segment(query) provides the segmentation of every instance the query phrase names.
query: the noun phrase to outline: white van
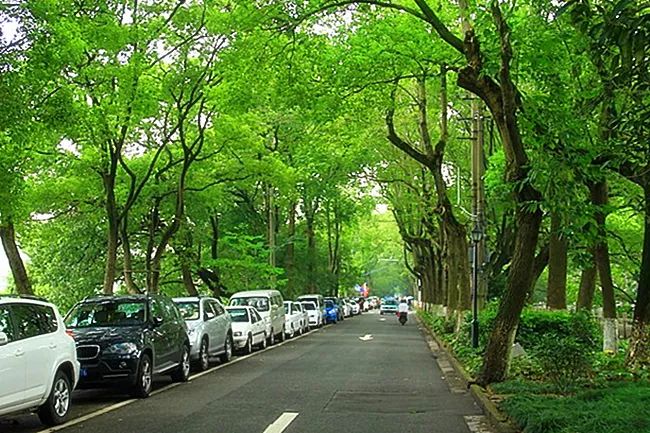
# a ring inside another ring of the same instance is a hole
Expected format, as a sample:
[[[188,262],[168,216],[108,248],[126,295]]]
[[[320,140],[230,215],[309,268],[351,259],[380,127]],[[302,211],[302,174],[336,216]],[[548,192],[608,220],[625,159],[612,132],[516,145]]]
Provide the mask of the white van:
[[[325,322],[325,317],[326,313],[325,310],[324,297],[319,294],[306,294],[298,297],[296,301],[301,302],[305,301],[314,302],[317,306],[320,312],[320,321],[316,326],[321,327]]]
[[[236,293],[230,298],[229,306],[248,306],[255,307],[260,315],[267,324],[269,338],[268,343],[271,345],[275,343],[277,337],[280,341],[284,341],[285,335],[285,314],[282,295],[278,290],[254,290],[252,291],[244,291]]]

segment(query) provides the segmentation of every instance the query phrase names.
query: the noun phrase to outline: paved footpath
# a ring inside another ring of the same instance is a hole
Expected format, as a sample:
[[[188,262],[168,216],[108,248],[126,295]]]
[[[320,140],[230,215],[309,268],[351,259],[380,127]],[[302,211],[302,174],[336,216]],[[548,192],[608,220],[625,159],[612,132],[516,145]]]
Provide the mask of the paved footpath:
[[[167,389],[147,399],[136,401],[102,415],[92,417],[59,431],[66,433],[205,433],[343,433],[448,433],[489,432],[480,411],[469,394],[448,385],[413,317],[405,326],[400,326],[394,316],[382,316],[372,312],[319,330],[294,341],[236,362],[184,384]],[[75,404],[93,408],[108,407],[121,399],[101,391],[76,395]],[[39,430],[33,416],[18,417],[14,424],[0,423],[0,431],[12,433],[34,432]]]

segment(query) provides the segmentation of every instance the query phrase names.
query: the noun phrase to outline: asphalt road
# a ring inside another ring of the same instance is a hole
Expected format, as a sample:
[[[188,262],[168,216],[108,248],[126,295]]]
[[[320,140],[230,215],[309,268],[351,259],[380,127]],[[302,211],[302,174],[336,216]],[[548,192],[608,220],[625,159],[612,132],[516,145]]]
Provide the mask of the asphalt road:
[[[376,433],[390,432],[409,433],[465,433],[481,413],[468,393],[451,392],[414,320],[402,327],[393,316],[381,316],[375,313],[366,314],[316,331],[304,337],[233,363],[183,384],[166,388],[169,383],[166,378],[157,383],[158,393],[147,399],[132,402],[104,414],[91,417],[60,431],[67,433],[85,432],[100,433],[132,432],[145,433],[202,433],[206,432],[243,433],[339,433],[343,432]],[[74,419],[129,398],[110,391],[94,390],[74,393]],[[0,433],[29,433],[44,430],[34,415],[27,415],[0,421]]]

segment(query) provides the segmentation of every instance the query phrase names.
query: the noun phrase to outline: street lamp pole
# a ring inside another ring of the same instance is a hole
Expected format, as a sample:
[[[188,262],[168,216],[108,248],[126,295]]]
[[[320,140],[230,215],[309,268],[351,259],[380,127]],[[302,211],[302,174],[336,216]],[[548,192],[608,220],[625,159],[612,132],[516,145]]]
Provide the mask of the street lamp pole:
[[[479,345],[479,330],[478,307],[478,296],[480,264],[479,261],[479,245],[483,234],[480,226],[477,222],[471,232],[472,248],[472,284],[471,288],[472,294],[472,310],[471,337],[472,347],[476,349]]]

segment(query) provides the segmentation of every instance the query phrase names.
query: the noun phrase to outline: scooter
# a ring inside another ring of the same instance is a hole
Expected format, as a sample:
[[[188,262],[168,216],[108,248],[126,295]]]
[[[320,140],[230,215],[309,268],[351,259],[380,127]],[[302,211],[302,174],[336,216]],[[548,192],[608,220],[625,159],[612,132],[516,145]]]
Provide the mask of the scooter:
[[[398,313],[398,319],[401,324],[401,325],[405,325],[407,321],[408,317],[408,313],[406,312],[402,312]]]

